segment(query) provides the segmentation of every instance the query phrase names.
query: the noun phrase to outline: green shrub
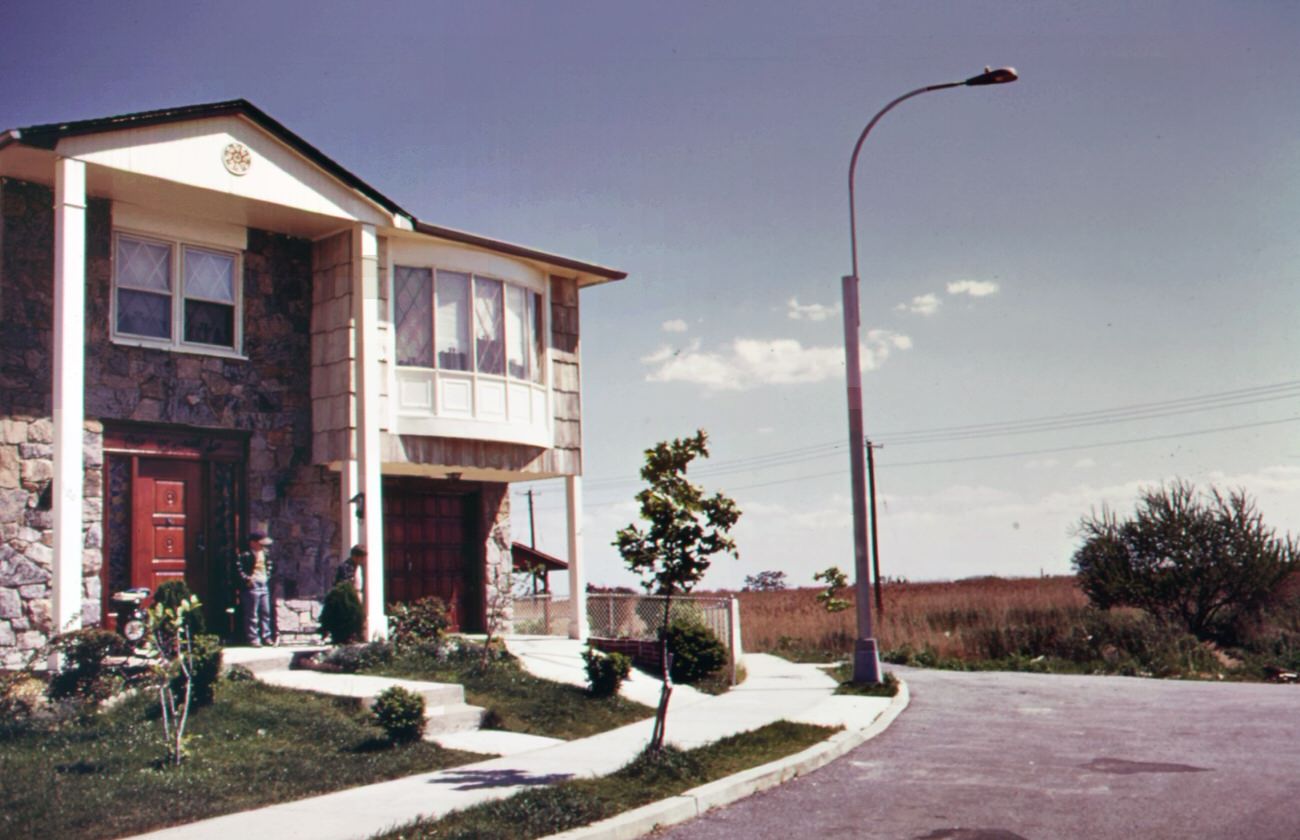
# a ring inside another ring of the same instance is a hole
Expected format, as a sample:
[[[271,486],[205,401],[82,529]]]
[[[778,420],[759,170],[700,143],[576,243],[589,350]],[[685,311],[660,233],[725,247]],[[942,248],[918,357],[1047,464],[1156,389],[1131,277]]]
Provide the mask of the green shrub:
[[[191,645],[193,656],[191,698],[191,705],[196,707],[209,705],[213,702],[216,684],[222,670],[223,652],[220,638],[215,635],[205,634],[193,637]],[[172,690],[179,696],[184,690],[184,675],[179,673],[172,678]]]
[[[447,605],[443,600],[434,596],[429,596],[413,602],[391,604],[388,608],[392,642],[399,649],[437,647],[450,624]]]
[[[676,683],[693,684],[723,667],[728,661],[727,649],[709,629],[700,623],[689,621],[675,621],[669,628],[667,634],[668,648],[673,657],[670,672],[671,679]]]
[[[320,632],[336,645],[349,643],[362,638],[365,619],[364,610],[359,596],[352,582],[344,581],[335,585],[325,597],[319,619]]]
[[[378,641],[373,643],[344,645],[329,650],[320,658],[320,664],[324,666],[323,670],[350,673],[371,669],[390,662],[394,656],[394,646],[388,642]]]
[[[256,681],[256,677],[252,670],[242,665],[234,665],[225,671],[224,677],[228,682],[237,683],[247,683]]]
[[[423,696],[398,686],[392,686],[384,691],[377,697],[371,710],[377,724],[384,729],[390,740],[396,743],[405,743],[417,740],[423,735],[426,726],[425,709],[425,701]]]
[[[617,652],[607,653],[588,647],[583,655],[588,685],[588,693],[594,697],[609,697],[617,694],[623,682],[630,675],[631,659]]]
[[[19,671],[0,671],[0,731],[8,724],[22,724],[28,721],[37,713],[47,689],[47,684],[26,670]]]
[[[173,579],[160,584],[153,594],[154,603],[163,605],[171,609],[175,609],[193,594],[184,579]],[[192,610],[186,613],[186,625],[191,636],[196,636],[206,631],[205,619],[201,610]]]
[[[98,628],[87,628],[62,634],[51,639],[50,648],[62,657],[62,669],[50,679],[48,694],[51,699],[71,699],[92,703],[104,700],[116,691],[122,681],[104,661],[111,656],[125,656],[130,650],[125,638],[116,633]]]

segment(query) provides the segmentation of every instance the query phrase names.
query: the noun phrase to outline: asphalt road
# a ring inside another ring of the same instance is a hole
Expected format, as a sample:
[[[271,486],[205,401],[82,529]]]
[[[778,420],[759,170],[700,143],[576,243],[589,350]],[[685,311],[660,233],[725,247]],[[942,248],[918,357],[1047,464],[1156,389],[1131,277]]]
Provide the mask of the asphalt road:
[[[800,840],[804,838],[905,838],[909,840],[1025,840],[1189,838],[1300,839],[1300,686],[1166,681],[1132,678],[931,671],[897,668],[912,690],[911,707],[882,735],[821,770],[658,835],[675,840],[725,838]]]

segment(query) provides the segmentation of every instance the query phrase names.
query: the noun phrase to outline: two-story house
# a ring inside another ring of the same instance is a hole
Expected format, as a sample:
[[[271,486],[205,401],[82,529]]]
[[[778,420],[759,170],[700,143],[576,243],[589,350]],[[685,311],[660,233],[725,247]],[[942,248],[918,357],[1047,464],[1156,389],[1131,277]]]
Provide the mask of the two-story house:
[[[0,659],[13,663],[59,630],[111,622],[107,597],[116,591],[182,577],[205,603],[210,626],[226,627],[234,593],[229,560],[250,530],[275,538],[281,634],[311,633],[320,600],[351,544],[367,545],[365,602],[369,634],[383,634],[385,605],[435,594],[447,600],[458,628],[481,630],[494,587],[505,586],[510,571],[509,484],[562,476],[566,481],[573,636],[584,636],[580,544],[582,453],[578,298],[582,289],[626,277],[621,271],[423,222],[251,104],[237,100],[12,130],[0,135]]]

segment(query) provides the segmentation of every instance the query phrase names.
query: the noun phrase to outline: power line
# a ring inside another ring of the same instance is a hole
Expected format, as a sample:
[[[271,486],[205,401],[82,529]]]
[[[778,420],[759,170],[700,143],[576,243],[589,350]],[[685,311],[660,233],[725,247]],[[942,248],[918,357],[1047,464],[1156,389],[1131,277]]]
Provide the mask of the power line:
[[[1165,417],[1300,398],[1300,385],[1288,383],[1282,386],[1194,398],[1026,420],[952,427],[893,433],[885,437],[889,444],[897,446],[954,441],[1055,431]],[[1243,398],[1247,393],[1254,398]]]
[[[882,462],[877,465],[877,469],[891,469],[952,464],[1033,456],[1154,442],[1294,423],[1300,421],[1300,414],[1289,417],[1265,421],[1208,428],[1182,432],[1075,445],[941,459],[934,459],[892,463]],[[835,470],[728,487],[728,492],[802,482],[828,477],[845,475],[845,470]],[[611,502],[588,504],[585,507],[602,507],[622,504],[629,500],[619,500]]]
[[[1124,405],[1110,408],[1016,420],[938,427],[872,435],[883,444],[894,446],[945,443],[996,437],[1009,437],[1138,421],[1300,398],[1300,379],[1283,382],[1167,400]],[[828,458],[840,454],[847,444],[841,442],[827,442],[702,465],[691,473],[695,477],[707,478],[793,465]],[[630,486],[639,483],[636,477],[588,479],[586,486],[596,492],[614,486]],[[996,458],[1009,456],[980,456]]]

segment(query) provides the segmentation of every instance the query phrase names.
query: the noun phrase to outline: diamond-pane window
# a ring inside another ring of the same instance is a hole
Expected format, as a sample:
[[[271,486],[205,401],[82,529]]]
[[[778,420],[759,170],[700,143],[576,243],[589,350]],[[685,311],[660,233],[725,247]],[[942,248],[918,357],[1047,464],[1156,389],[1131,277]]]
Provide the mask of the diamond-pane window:
[[[171,294],[171,249],[170,245],[120,236],[118,242],[116,271],[118,286]]]
[[[189,247],[184,248],[185,267],[185,292],[187,298],[195,298],[234,305],[235,293],[233,276],[234,260],[232,256]]]
[[[146,339],[174,349],[192,345],[229,350],[236,349],[238,333],[238,259],[236,254],[120,233],[115,236],[115,336]],[[181,283],[175,283],[173,277],[181,277]]]
[[[433,367],[433,331],[432,308],[433,294],[432,271],[427,268],[415,268],[398,265],[394,269],[394,314],[397,327],[396,336],[397,364],[409,366]]]
[[[474,278],[475,344],[477,369],[481,373],[501,375],[505,374],[504,353],[503,297],[502,282],[479,277]]]

